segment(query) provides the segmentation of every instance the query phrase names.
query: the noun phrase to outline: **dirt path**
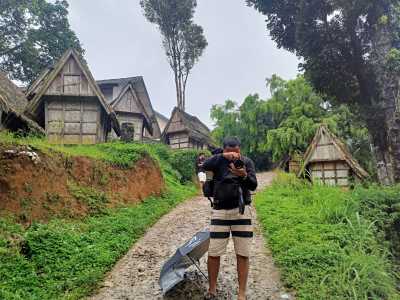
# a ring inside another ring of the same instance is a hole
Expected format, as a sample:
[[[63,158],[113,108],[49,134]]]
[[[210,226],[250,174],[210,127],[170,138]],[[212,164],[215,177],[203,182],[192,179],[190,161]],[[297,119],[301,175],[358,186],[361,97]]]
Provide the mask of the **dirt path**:
[[[159,220],[134,246],[116,265],[107,277],[98,294],[90,298],[98,300],[123,299],[142,300],[153,299],[171,299],[192,300],[203,299],[204,293],[207,289],[207,283],[195,269],[189,271],[187,280],[176,287],[173,291],[163,298],[158,283],[159,273],[162,265],[170,256],[174,254],[177,248],[193,236],[196,232],[208,227],[210,209],[208,201],[201,197],[197,197],[180,205],[170,213]],[[251,266],[249,278],[248,299],[292,299],[282,288],[279,278],[279,273],[275,267],[270,253],[265,248],[265,243],[256,219],[255,211],[252,207],[253,216],[255,221],[255,236],[253,240],[252,254],[250,262]],[[236,262],[232,242],[230,241],[227,255],[221,259],[221,270],[219,278],[219,299],[236,299],[237,280],[236,269]],[[269,184],[273,177],[273,173],[263,173],[258,176],[261,189]],[[201,262],[202,269],[206,272],[206,260],[204,257]]]

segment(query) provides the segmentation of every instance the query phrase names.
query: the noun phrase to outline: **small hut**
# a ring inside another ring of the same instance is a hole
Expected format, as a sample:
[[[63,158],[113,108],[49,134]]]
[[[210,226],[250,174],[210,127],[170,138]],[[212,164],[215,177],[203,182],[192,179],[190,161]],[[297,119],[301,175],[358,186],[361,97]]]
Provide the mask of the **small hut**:
[[[133,127],[134,131],[134,140],[139,141],[143,140],[145,133],[149,137],[156,139],[160,139],[161,133],[157,120],[156,112],[154,111],[142,76],[102,80],[97,82],[108,103],[112,106],[117,115],[118,120],[121,125],[129,125]],[[116,134],[112,132],[112,138],[117,138]]]
[[[278,163],[278,167],[284,171],[290,173],[297,174],[300,170],[303,156],[298,152],[293,153],[295,154],[289,155],[285,155],[283,159]]]
[[[304,165],[298,174],[301,175],[307,172],[313,181],[318,180],[328,185],[349,186],[352,178],[356,181],[360,181],[368,177],[369,175],[352,156],[344,143],[331,132],[329,130],[326,125],[320,125],[314,138],[307,150],[304,157]]]
[[[164,130],[162,138],[173,149],[207,149],[210,147],[211,143],[210,131],[207,126],[202,123],[197,117],[191,115],[176,107],[175,107],[172,113],[169,121]]]
[[[82,61],[79,56],[74,50],[69,49],[52,68],[45,70],[29,88],[27,92],[29,103],[26,109],[26,113],[28,114],[44,128],[50,142],[68,144],[93,144],[107,141],[107,134],[113,129],[119,135],[120,131],[118,122],[115,113],[108,103],[94,80],[92,75],[86,64]]]
[[[25,96],[15,84],[10,80],[7,77],[4,73],[0,72],[0,129],[7,129],[13,131],[22,131],[28,133],[40,134],[44,134],[44,130],[36,123],[30,119],[23,113],[26,106],[28,102]]]

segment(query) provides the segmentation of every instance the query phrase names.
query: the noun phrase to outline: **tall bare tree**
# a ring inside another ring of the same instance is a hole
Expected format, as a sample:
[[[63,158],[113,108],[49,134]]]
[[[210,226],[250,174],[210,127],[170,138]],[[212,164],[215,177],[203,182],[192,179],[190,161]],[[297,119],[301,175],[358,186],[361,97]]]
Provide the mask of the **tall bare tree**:
[[[197,4],[197,0],[141,0],[140,3],[144,11],[145,17],[152,23],[156,24],[162,35],[163,39],[163,44],[169,64],[173,71],[176,89],[177,101],[177,107],[184,111],[186,107],[186,89],[188,78],[194,66],[198,61],[207,46],[207,42],[202,27],[193,22],[193,17]]]

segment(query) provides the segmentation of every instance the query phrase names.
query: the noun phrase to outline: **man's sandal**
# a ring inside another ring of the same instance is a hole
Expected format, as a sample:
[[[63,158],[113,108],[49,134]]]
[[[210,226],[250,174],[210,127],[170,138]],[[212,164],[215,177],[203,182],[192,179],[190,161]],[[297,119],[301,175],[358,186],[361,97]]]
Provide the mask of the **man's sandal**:
[[[204,297],[204,300],[217,300],[217,295],[215,294],[213,294],[209,292],[207,292]]]

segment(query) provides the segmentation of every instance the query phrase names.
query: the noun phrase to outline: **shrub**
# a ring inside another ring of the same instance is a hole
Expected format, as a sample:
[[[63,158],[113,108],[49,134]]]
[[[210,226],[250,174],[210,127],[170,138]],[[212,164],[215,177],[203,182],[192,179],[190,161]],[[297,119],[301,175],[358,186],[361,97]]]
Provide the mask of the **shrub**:
[[[193,175],[195,175],[195,163],[196,159],[200,153],[200,151],[194,150],[187,150],[185,151],[179,150],[173,152],[170,159],[171,160],[169,160],[173,168],[177,170],[181,175],[181,181],[183,182],[187,182],[192,180],[193,179]]]
[[[398,299],[393,271],[388,258],[388,250],[376,236],[376,230],[373,222],[359,213],[358,208],[358,199],[353,193],[343,191],[338,188],[319,185],[312,185],[303,182],[290,175],[280,175],[273,185],[265,191],[258,194],[255,200],[255,205],[269,245],[276,261],[282,270],[282,276],[287,286],[296,290],[299,299]]]
[[[379,239],[382,243],[386,243],[389,247],[394,257],[394,261],[399,268],[400,262],[400,185],[389,187],[383,187],[376,185],[371,185],[370,187],[366,188],[359,187],[354,190],[353,196],[359,205],[360,214],[372,222],[377,229]]]

